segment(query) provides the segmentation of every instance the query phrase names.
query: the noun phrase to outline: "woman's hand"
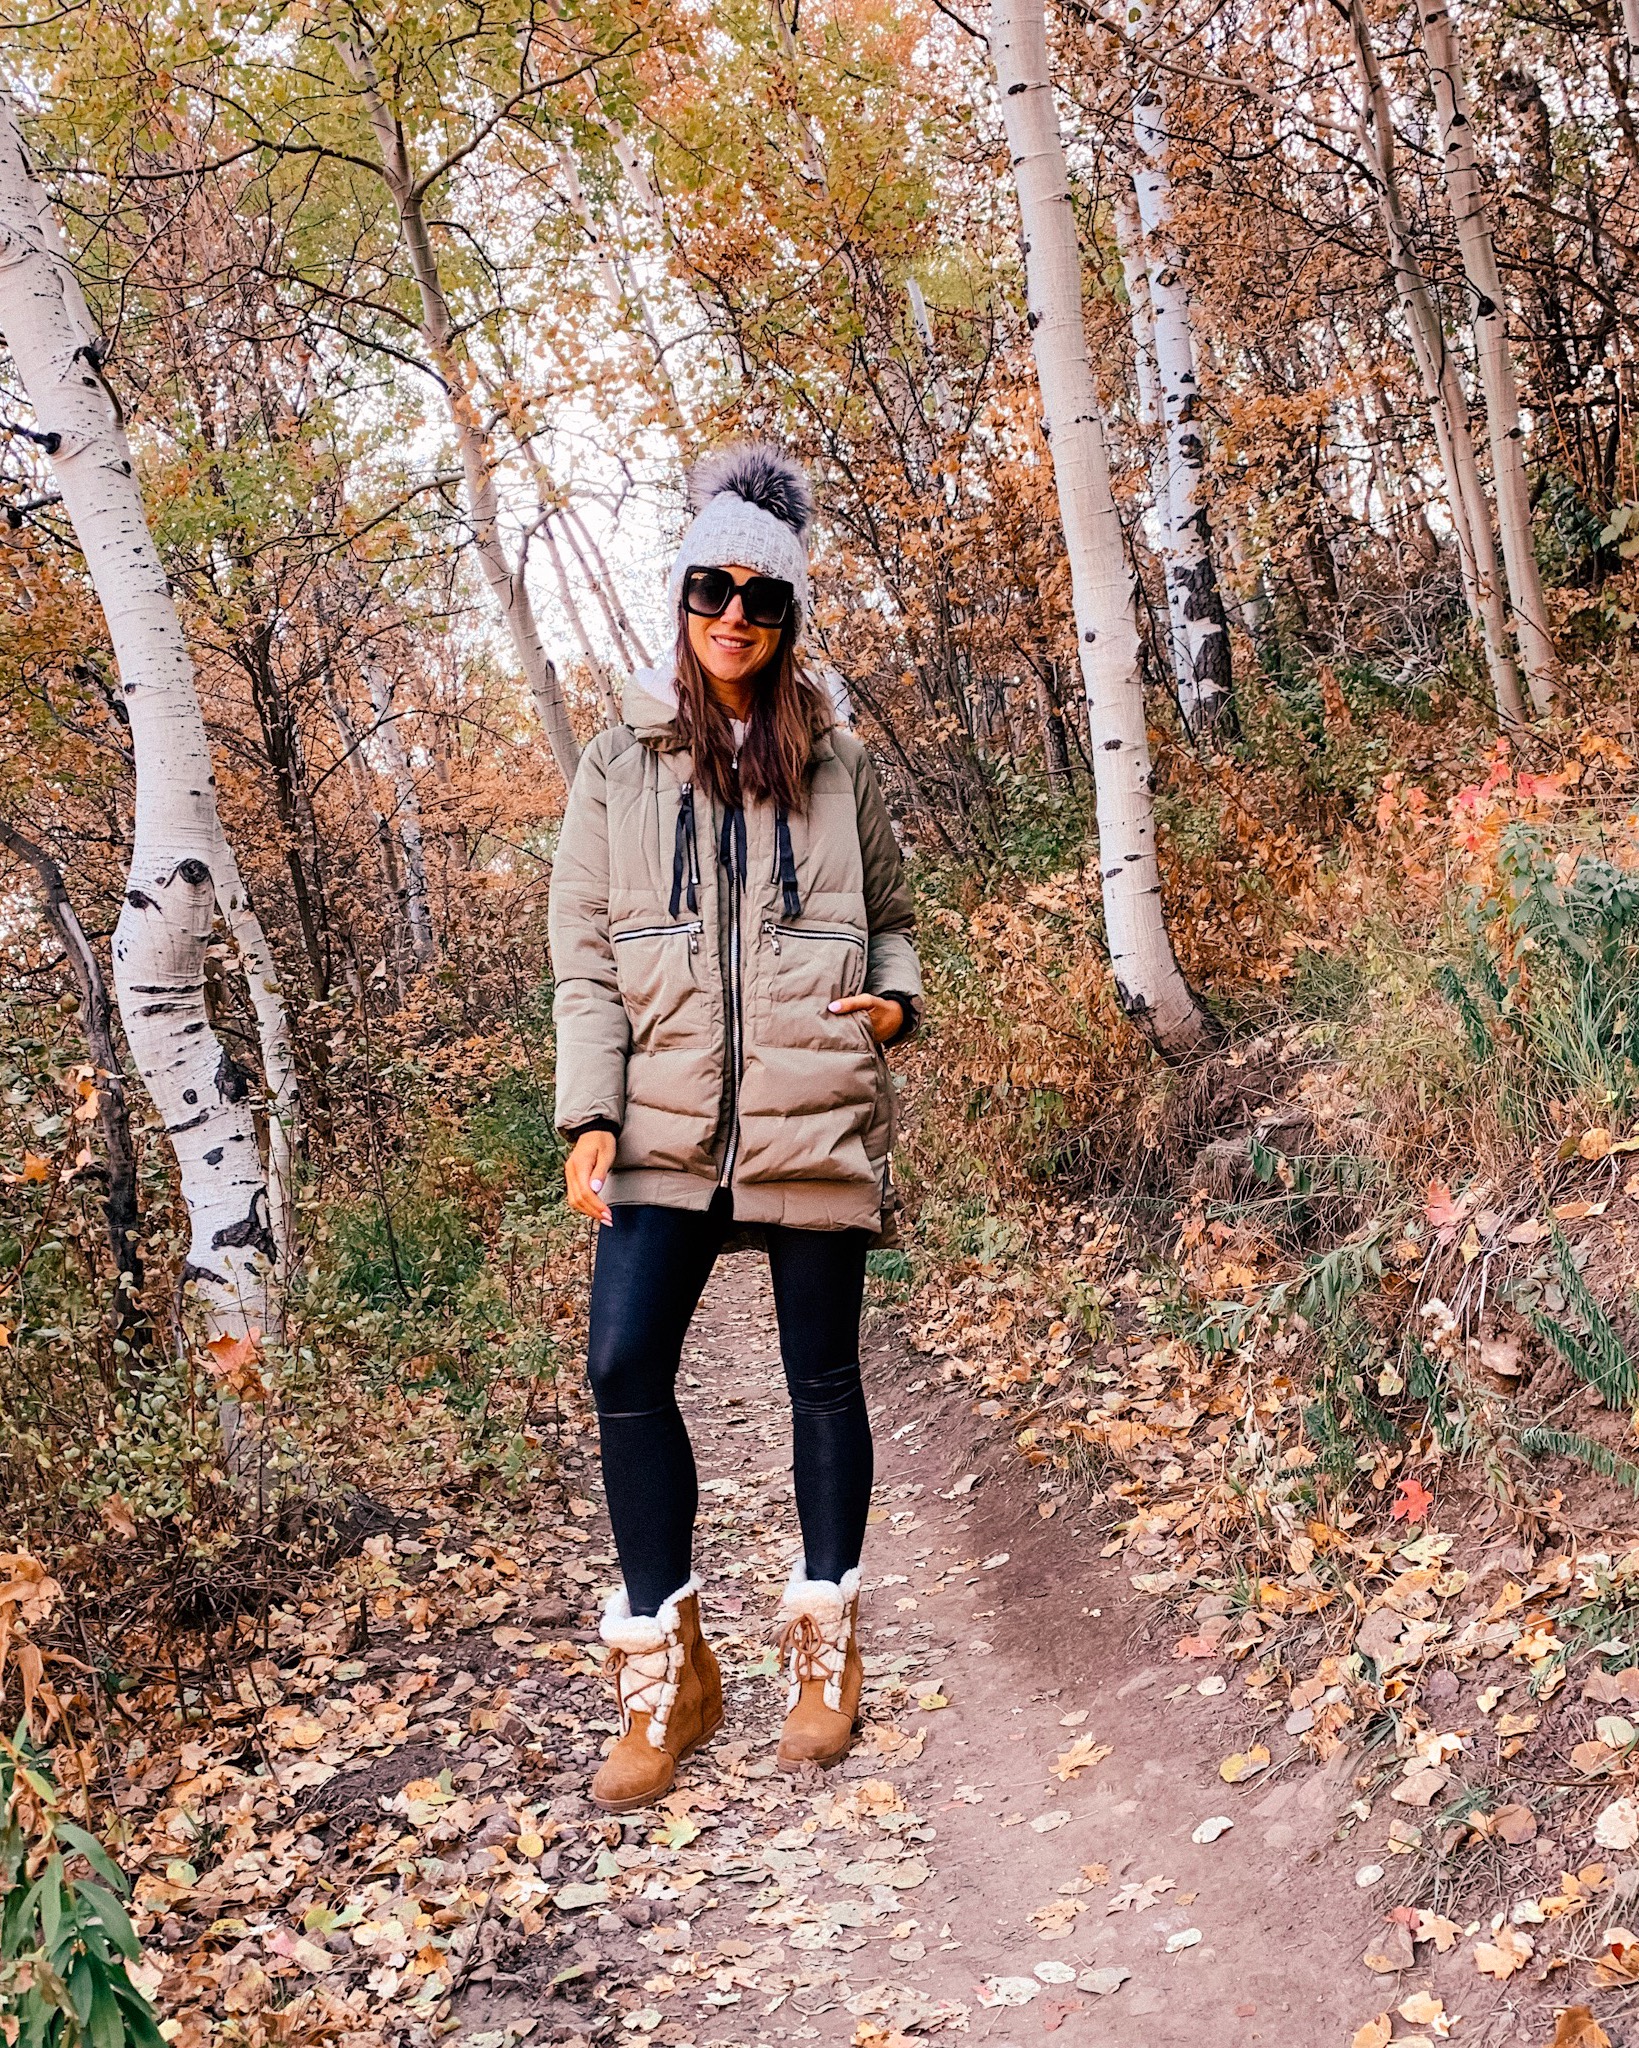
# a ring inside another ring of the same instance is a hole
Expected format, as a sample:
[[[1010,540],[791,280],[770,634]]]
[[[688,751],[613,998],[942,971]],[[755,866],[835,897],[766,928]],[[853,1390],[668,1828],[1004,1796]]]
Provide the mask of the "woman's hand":
[[[564,1166],[569,1207],[605,1226],[613,1224],[612,1212],[602,1198],[601,1192],[615,1158],[617,1138],[606,1130],[585,1131],[575,1142]]]
[[[867,1024],[877,1044],[883,1044],[895,1037],[902,1028],[905,1021],[904,1007],[896,1000],[869,994],[859,994],[831,1002],[827,1008],[834,1014],[865,1013]]]

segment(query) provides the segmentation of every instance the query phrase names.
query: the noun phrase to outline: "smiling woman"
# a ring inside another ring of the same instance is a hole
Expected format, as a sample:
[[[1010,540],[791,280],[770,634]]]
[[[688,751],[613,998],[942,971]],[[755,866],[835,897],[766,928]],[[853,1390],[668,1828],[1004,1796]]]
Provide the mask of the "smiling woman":
[[[889,1210],[893,1101],[882,1050],[912,1029],[921,992],[911,905],[891,824],[864,752],[805,674],[798,648],[809,601],[806,539],[812,507],[805,478],[777,449],[734,448],[694,474],[695,513],[670,577],[678,628],[672,669],[643,674],[628,692],[624,722],[589,747],[572,792],[551,885],[561,1128],[575,1140],[566,1170],[570,1204],[601,1224],[591,1303],[587,1369],[598,1408],[607,1495],[625,1582],[604,1618],[604,1638],[615,1653],[623,1735],[592,1786],[598,1804],[624,1811],[663,1795],[680,1760],[721,1722],[718,1666],[701,1636],[692,1549],[697,1492],[692,1450],[674,1394],[682,1344],[710,1269],[732,1234],[751,1226],[768,1249],[793,1420],[795,1486],[803,1543],[782,1608],[790,1706],[778,1756],[785,1769],[836,1762],[849,1747],[862,1676],[855,1639],[859,1561],[872,1480],[872,1443],[857,1359],[866,1252]]]

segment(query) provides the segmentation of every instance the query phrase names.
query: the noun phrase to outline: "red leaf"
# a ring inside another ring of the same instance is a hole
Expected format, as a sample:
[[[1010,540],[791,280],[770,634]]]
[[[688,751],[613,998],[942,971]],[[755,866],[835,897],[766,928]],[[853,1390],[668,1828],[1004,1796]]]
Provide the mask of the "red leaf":
[[[1418,1523],[1426,1517],[1433,1503],[1433,1497],[1415,1477],[1407,1477],[1400,1480],[1391,1514],[1392,1519]]]

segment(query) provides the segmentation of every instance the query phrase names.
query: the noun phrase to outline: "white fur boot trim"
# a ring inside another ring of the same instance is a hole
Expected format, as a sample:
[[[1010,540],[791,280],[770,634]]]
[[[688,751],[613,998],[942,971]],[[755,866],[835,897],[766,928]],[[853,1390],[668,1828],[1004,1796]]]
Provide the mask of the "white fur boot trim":
[[[788,1711],[796,1705],[804,1682],[822,1678],[825,1705],[840,1712],[842,1679],[848,1650],[856,1627],[861,1578],[857,1567],[846,1573],[839,1583],[809,1579],[804,1558],[799,1555],[794,1561],[781,1604],[780,1617],[785,1626],[781,1641],[788,1660]]]
[[[622,1735],[629,1731],[633,1714],[641,1711],[649,1716],[646,1733],[650,1745],[662,1749],[685,1654],[679,1609],[684,1600],[700,1591],[699,1580],[693,1577],[668,1598],[654,1617],[632,1615],[626,1586],[617,1587],[606,1603],[600,1627],[601,1639],[611,1652],[609,1671],[615,1679]]]

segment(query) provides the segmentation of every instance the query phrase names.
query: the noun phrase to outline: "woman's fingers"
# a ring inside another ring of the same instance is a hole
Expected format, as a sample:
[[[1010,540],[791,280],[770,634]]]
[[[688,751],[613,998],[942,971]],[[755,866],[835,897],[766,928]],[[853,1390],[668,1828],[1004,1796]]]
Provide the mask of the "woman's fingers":
[[[903,1008],[898,1002],[870,994],[860,994],[831,1002],[828,1007],[833,1014],[848,1014],[861,1011],[867,1012],[872,1033],[879,1043],[895,1036],[904,1021]]]
[[[602,1198],[602,1189],[614,1159],[616,1145],[613,1136],[606,1132],[588,1132],[576,1141],[565,1164],[566,1196],[570,1207],[605,1226],[612,1224],[612,1212]]]

